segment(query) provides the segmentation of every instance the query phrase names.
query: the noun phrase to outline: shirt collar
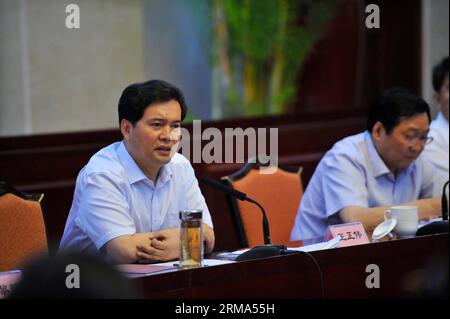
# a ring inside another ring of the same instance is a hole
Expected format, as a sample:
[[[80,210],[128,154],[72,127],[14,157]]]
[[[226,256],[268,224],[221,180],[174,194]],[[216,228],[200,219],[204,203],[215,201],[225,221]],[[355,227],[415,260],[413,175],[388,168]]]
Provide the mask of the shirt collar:
[[[149,182],[151,186],[154,186],[154,182],[149,179],[142,171],[131,156],[125,146],[123,140],[117,149],[117,153],[120,160],[121,161],[128,176],[130,184],[135,183],[139,181],[145,180]],[[156,187],[162,186],[170,180],[173,176],[173,172],[169,162],[161,168],[156,185]]]
[[[167,183],[172,177],[173,175],[172,166],[171,168],[170,162],[161,167],[157,181],[156,186],[156,187],[160,187]]]
[[[365,137],[368,153],[369,161],[371,165],[373,177],[376,178],[383,175],[390,175],[394,178],[392,173],[386,165],[380,156],[374,145],[371,135],[367,130],[365,133]],[[398,174],[402,174],[404,173],[408,174],[414,169],[415,165],[415,161],[414,161]]]
[[[435,120],[435,121],[441,125],[448,127],[449,125],[449,123],[445,117],[442,112],[439,112]]]
[[[446,141],[447,144],[449,144],[449,123],[447,119],[445,117],[442,112],[439,112],[434,122],[435,122],[439,129],[443,132],[443,136]]]
[[[130,184],[132,184],[142,180],[148,180],[147,176],[143,173],[129,153],[125,146],[123,141],[122,141],[119,146],[117,150],[117,153],[120,160],[124,168],[126,173],[128,176]]]
[[[373,177],[376,177],[390,173],[390,171],[380,156],[374,145],[371,135],[367,130],[365,133],[365,138],[368,154],[369,164],[370,162],[372,170]]]

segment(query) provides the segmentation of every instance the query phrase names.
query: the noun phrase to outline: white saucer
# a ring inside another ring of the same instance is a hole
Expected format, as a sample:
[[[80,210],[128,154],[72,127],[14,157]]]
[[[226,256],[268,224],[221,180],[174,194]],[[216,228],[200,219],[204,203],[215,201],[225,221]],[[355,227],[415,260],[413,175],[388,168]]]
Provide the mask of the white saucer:
[[[388,235],[395,227],[397,223],[397,220],[393,219],[389,219],[384,221],[377,226],[373,232],[372,237],[373,240],[378,240]]]

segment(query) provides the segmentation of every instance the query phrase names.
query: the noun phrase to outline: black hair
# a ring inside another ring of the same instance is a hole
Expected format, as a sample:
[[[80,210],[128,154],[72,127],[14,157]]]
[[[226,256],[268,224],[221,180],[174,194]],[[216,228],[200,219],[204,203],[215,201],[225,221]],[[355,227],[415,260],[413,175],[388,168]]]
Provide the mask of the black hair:
[[[387,134],[390,134],[395,127],[399,124],[402,117],[409,118],[419,114],[426,113],[430,123],[431,119],[430,110],[428,104],[421,98],[412,94],[407,89],[400,87],[396,87],[385,91],[375,99],[369,108],[367,120],[367,129],[371,132],[376,122],[381,122]]]
[[[181,110],[181,121],[185,118],[188,109],[181,90],[165,81],[159,80],[151,80],[146,82],[132,84],[125,88],[119,100],[118,110],[119,116],[119,125],[122,119],[126,119],[134,125],[141,119],[145,109],[153,103],[158,102],[167,102],[171,100],[175,100],[180,104]]]
[[[433,72],[432,81],[433,87],[436,92],[440,92],[442,86],[445,80],[446,76],[448,76],[449,72],[449,58],[448,56],[445,58],[438,64],[433,68]]]
[[[12,290],[8,298],[15,299],[28,299],[32,298],[47,299],[116,299],[139,298],[142,293],[133,286],[130,281],[121,274],[117,268],[105,260],[102,255],[95,253],[90,254],[86,253],[66,252],[53,256],[43,255],[37,256],[28,262],[23,269],[22,277],[18,283]],[[78,267],[79,274],[79,286],[75,289],[71,289],[66,282],[75,283],[69,276],[76,271],[67,267],[70,265]]]

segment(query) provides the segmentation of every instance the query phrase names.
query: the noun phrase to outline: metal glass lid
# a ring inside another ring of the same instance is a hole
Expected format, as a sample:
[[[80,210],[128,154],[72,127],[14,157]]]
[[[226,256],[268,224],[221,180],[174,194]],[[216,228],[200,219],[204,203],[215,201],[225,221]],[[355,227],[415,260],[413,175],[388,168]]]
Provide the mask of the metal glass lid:
[[[202,211],[201,209],[197,209],[195,210],[184,210],[179,212],[179,215],[180,219],[184,220],[197,219],[201,219],[202,217]]]

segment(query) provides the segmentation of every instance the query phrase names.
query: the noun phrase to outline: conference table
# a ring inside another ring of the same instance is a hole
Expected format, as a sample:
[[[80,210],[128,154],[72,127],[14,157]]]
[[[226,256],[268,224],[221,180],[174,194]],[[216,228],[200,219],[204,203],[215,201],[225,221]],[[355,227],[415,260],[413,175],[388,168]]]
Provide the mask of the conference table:
[[[159,299],[306,299],[333,298],[394,298],[429,297],[423,289],[433,283],[437,285],[435,277],[442,278],[448,294],[448,267],[449,237],[447,233],[344,247],[303,253],[303,252],[215,266],[181,270],[176,269],[161,273],[139,275],[129,279],[142,293],[144,298]]]

